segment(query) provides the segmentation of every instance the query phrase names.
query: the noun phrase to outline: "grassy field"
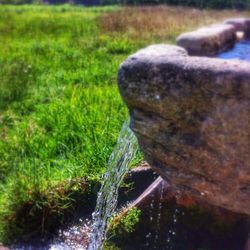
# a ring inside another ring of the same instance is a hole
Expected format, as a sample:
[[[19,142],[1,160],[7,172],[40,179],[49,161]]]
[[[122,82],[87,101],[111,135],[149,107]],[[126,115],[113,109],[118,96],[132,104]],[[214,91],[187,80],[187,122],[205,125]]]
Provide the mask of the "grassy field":
[[[8,243],[20,235],[27,239],[35,233],[43,233],[50,229],[50,224],[63,222],[65,213],[73,209],[77,195],[97,191],[93,188],[105,170],[105,165],[114,145],[123,121],[127,118],[127,111],[119,95],[116,83],[116,77],[119,64],[130,54],[140,48],[153,43],[174,43],[176,36],[183,31],[190,30],[198,26],[219,21],[230,16],[248,15],[248,13],[239,13],[232,11],[203,11],[185,8],[177,8],[164,6],[127,8],[113,7],[87,8],[66,5],[60,6],[0,6],[0,242]]]

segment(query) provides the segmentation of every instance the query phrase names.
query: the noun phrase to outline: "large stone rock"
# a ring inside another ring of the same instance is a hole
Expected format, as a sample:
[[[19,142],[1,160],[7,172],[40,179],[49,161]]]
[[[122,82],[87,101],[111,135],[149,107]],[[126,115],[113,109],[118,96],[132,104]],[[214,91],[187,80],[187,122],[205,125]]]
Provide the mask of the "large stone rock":
[[[249,39],[250,37],[250,19],[248,18],[233,18],[231,19],[225,20],[224,24],[228,24],[234,26],[234,28],[235,28],[237,32],[242,32],[244,33],[244,37],[245,39]]]
[[[131,118],[131,127],[137,137],[146,159],[154,169],[178,191],[205,201],[213,205],[219,206],[236,212],[250,215],[250,156],[249,152],[250,146],[250,64],[245,62],[225,60],[213,58],[199,57],[190,57],[185,50],[176,46],[159,45],[148,47],[129,57],[120,67],[118,79],[120,92],[129,109]]]
[[[178,45],[186,49],[190,55],[195,55],[212,56],[218,54],[218,53],[226,50],[234,45],[236,40],[236,31],[234,25],[224,24],[217,24],[219,25],[214,25],[202,28],[192,32],[181,34],[177,39],[177,45]]]

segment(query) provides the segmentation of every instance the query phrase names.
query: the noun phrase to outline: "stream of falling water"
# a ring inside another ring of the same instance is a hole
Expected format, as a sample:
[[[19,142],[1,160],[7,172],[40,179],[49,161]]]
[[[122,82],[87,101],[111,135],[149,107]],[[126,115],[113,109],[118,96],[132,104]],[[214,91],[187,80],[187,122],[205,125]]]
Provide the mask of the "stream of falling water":
[[[130,163],[133,159],[138,149],[137,141],[135,136],[129,127],[129,122],[125,122],[122,128],[116,145],[113,152],[110,157],[107,167],[107,170],[103,178],[103,183],[97,197],[97,203],[95,211],[93,214],[93,227],[92,232],[90,236],[90,242],[87,250],[98,250],[102,249],[103,242],[105,239],[108,222],[110,218],[113,214],[117,205],[118,189],[123,179],[124,175],[128,172]]]
[[[86,249],[87,242],[89,242],[88,250],[101,250],[104,241],[109,220],[114,213],[117,205],[118,193],[119,187],[123,180],[124,175],[129,171],[129,165],[133,159],[138,149],[137,139],[129,127],[129,122],[125,121],[119,135],[116,145],[109,159],[106,172],[103,177],[103,183],[98,194],[96,208],[93,214],[93,221],[85,220],[79,222],[79,225],[76,225],[60,232],[60,237],[54,240],[54,242],[50,243],[36,245],[30,244],[25,245],[21,244],[12,245],[11,249],[16,250],[57,250]]]

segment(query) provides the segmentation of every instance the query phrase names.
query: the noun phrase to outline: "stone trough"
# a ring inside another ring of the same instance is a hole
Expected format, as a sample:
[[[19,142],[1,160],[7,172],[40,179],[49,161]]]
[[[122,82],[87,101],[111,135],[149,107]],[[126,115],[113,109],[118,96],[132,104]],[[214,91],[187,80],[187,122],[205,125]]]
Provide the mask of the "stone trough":
[[[153,45],[139,51],[127,59],[120,67],[118,79],[120,92],[130,112],[131,120],[131,128],[135,134],[146,159],[154,170],[158,172],[164,180],[168,182],[177,195],[186,195],[214,206],[219,207],[241,214],[250,216],[250,64],[239,60],[224,60],[212,57],[221,52],[230,49],[237,41],[237,34],[243,33],[244,38],[249,38],[250,30],[250,19],[237,19],[226,20],[224,24],[210,26],[193,32],[180,35],[177,39],[177,46],[167,45]]]

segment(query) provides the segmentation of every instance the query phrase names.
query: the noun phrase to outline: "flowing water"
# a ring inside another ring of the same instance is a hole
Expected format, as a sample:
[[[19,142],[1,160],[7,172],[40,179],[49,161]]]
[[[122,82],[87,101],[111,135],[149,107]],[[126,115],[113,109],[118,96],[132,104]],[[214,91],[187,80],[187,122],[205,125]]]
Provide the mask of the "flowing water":
[[[111,155],[107,166],[107,170],[103,178],[103,183],[99,193],[98,194],[96,209],[93,215],[93,230],[90,237],[90,242],[87,250],[97,250],[102,249],[102,245],[105,238],[108,222],[111,217],[114,213],[117,203],[118,193],[118,189],[123,179],[124,175],[128,172],[130,163],[133,159],[135,155],[138,148],[137,140],[135,136],[129,127],[128,122],[125,122],[120,133],[117,143],[112,154]]]
[[[82,250],[86,249],[86,245],[89,245],[87,250],[100,250],[104,241],[109,220],[114,213],[117,205],[118,193],[119,187],[123,180],[124,175],[129,171],[129,165],[133,159],[138,149],[137,139],[129,127],[129,122],[125,121],[119,135],[116,145],[109,159],[106,172],[103,177],[103,183],[98,194],[96,208],[93,214],[93,221],[86,219],[80,220],[78,224],[60,231],[58,235],[54,240],[46,242],[41,242],[26,244],[17,244],[12,246],[11,249],[16,250],[69,250],[73,249]]]

